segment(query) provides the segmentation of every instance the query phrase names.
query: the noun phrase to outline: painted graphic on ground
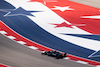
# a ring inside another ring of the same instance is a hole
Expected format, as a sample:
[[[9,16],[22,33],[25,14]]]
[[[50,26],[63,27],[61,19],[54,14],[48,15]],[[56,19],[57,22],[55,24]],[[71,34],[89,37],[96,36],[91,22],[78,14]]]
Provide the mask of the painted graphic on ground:
[[[20,4],[18,0],[17,1],[7,0],[6,1],[2,0],[1,0],[0,9],[0,20],[10,28],[19,34],[28,39],[44,46],[54,49],[64,52],[66,52],[72,55],[73,55],[100,62],[100,50],[99,45],[100,47],[99,35],[93,35],[96,34],[100,34],[99,30],[99,26],[100,24],[98,23],[100,20],[98,19],[99,15],[97,15],[98,17],[94,17],[94,15],[98,14],[99,14],[99,9],[94,8],[84,5],[80,4],[65,0],[59,1],[61,0],[47,0],[42,1],[32,0],[28,1],[22,0],[20,2]],[[90,16],[88,15],[92,15],[92,19]],[[83,8],[83,9],[80,8],[84,7]]]

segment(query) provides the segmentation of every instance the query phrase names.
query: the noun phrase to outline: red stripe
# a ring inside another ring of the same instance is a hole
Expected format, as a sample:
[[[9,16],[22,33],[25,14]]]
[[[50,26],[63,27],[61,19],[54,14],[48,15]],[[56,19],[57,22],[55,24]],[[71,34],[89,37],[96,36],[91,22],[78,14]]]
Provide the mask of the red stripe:
[[[0,64],[0,67],[11,67],[3,64]]]
[[[64,7],[67,6],[71,6],[69,7],[76,10],[72,10],[68,11],[67,10],[63,12],[59,10],[53,10],[53,11],[66,20],[73,24],[79,24],[84,23],[87,25],[82,27],[83,26],[76,26],[79,28],[84,30],[93,34],[100,34],[100,30],[99,32],[100,28],[100,18],[99,20],[95,19],[87,19],[83,18],[85,19],[79,17],[83,16],[87,16],[92,15],[90,16],[95,15],[100,15],[99,9],[84,5],[77,3],[67,0],[58,0],[58,2],[56,2],[50,3],[50,2],[45,5],[51,9],[52,8],[56,8],[54,6]],[[62,20],[61,24],[63,22]]]
[[[22,41],[28,43],[24,45],[29,46],[33,46],[39,48],[39,49],[48,51],[52,49],[50,49],[45,47],[40,45],[41,44],[38,44],[27,39],[21,36],[13,31],[4,24],[1,22],[0,21],[0,25],[1,29],[0,30],[3,31],[7,32],[8,33],[4,35],[8,36],[12,36],[11,35],[17,39],[13,39],[17,41]]]
[[[77,59],[85,62],[89,62],[87,63],[94,66],[99,65],[100,65],[100,63],[95,61],[90,60],[78,57],[70,55],[66,56],[71,58],[71,60],[77,61]]]

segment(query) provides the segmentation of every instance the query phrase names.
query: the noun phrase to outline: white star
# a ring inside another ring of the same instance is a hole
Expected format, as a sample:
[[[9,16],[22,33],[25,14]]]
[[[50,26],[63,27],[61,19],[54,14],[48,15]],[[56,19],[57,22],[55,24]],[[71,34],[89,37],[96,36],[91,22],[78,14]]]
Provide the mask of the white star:
[[[76,10],[69,7],[71,6],[62,7],[56,6],[53,6],[56,8],[50,8],[54,10],[59,10],[63,12],[63,11],[68,10]]]
[[[87,18],[96,19],[100,19],[100,15],[95,15],[97,16],[83,16],[80,18]]]

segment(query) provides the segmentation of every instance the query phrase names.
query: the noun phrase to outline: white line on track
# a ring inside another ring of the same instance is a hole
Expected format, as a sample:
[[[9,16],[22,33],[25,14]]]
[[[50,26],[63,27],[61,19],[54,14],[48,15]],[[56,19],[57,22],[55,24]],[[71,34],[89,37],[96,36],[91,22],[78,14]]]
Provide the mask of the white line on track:
[[[6,34],[8,33],[4,31],[0,31],[1,34]]]
[[[11,39],[17,39],[15,37],[11,36],[6,36]]]
[[[32,49],[37,50],[39,48],[32,46],[27,46]]]
[[[16,41],[19,43],[25,45],[23,44],[27,44],[25,42],[21,41]]]

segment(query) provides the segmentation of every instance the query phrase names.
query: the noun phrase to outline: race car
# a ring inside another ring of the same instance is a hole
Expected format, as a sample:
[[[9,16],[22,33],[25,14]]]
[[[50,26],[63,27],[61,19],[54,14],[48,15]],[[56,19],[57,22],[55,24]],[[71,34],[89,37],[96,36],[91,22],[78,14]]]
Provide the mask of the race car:
[[[67,57],[67,54],[66,53],[62,53],[55,51],[45,51],[43,52],[42,53],[42,54],[54,57],[58,58],[56,59]]]

